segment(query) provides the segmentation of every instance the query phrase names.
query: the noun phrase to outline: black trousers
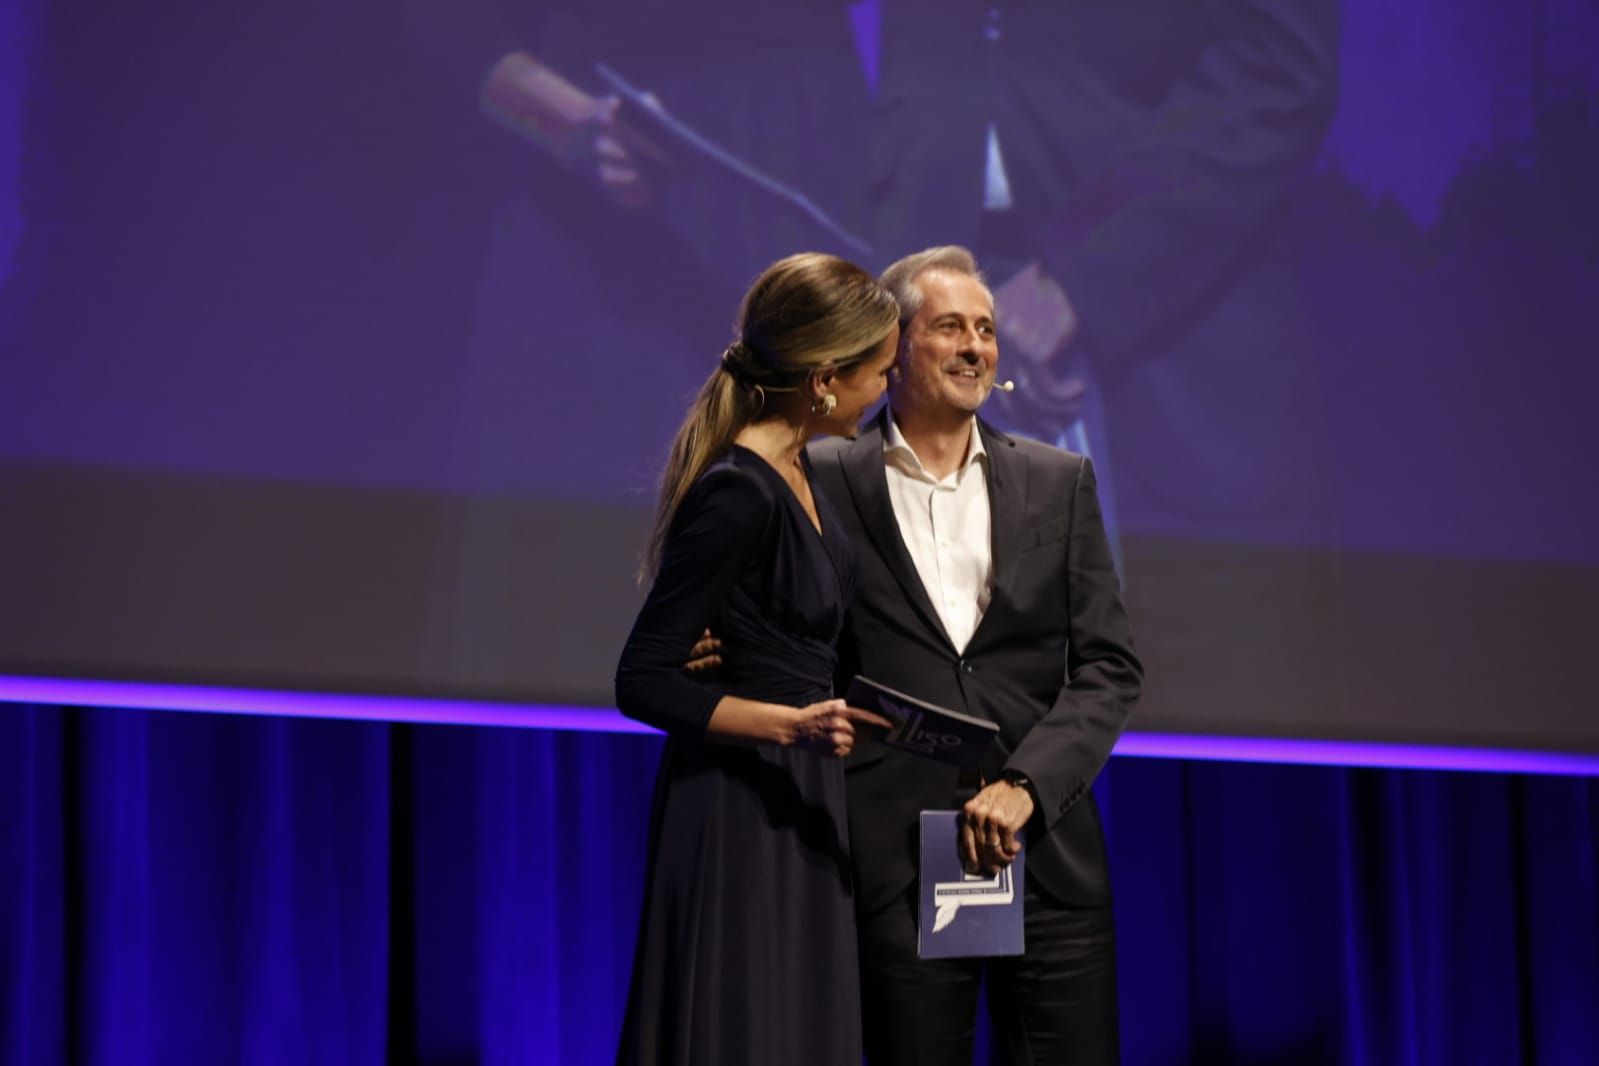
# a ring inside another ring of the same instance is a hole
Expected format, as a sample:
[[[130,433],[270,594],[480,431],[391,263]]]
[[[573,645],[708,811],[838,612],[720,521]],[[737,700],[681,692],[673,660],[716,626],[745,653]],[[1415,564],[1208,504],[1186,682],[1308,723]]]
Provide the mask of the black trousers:
[[[1039,894],[1029,884],[1025,898],[1025,955],[1011,958],[924,960],[918,958],[914,889],[877,914],[858,918],[865,1051],[869,1066],[971,1066],[979,988],[985,976],[994,1061],[1012,1066],[1115,1066],[1119,1058],[1114,929],[1111,908],[1067,908]]]

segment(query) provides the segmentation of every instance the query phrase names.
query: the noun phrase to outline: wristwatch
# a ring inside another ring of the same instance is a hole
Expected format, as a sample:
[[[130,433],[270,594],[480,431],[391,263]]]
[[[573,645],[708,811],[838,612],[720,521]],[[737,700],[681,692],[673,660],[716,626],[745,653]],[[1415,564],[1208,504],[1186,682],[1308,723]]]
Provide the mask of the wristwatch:
[[[1031,780],[1026,774],[1014,769],[1007,769],[1000,772],[1000,779],[1012,785],[1026,789],[1036,805],[1038,800],[1036,791]]]

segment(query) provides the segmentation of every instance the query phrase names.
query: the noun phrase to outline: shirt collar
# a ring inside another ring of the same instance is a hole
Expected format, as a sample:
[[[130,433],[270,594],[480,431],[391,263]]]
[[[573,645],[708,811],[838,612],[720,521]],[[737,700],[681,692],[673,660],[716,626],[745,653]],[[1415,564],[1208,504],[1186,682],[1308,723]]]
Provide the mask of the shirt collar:
[[[885,458],[898,463],[901,468],[931,480],[936,480],[927,471],[914,451],[906,441],[898,426],[891,407],[886,409],[886,429],[883,446]],[[986,459],[987,454],[977,422],[973,416],[966,454],[956,473],[957,480],[980,458]]]

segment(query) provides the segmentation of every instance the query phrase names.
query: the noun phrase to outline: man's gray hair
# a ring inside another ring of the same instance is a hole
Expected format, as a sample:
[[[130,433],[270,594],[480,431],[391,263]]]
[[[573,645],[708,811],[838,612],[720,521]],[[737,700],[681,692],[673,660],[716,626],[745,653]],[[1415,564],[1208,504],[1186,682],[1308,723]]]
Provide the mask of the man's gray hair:
[[[925,273],[936,270],[973,277],[982,285],[992,304],[993,296],[972,252],[963,246],[948,245],[932,247],[904,257],[889,266],[880,276],[879,283],[893,295],[900,308],[900,322],[902,327],[915,316],[924,298],[918,280]]]

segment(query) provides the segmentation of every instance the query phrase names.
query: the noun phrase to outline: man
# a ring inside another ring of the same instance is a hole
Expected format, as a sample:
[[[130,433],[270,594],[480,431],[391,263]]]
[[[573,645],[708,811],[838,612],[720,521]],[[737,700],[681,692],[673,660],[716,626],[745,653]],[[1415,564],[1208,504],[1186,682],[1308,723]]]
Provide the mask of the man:
[[[853,671],[916,696],[993,720],[1002,731],[983,768],[986,784],[965,803],[962,848],[969,867],[997,868],[1014,860],[1026,829],[1026,954],[1016,959],[922,961],[917,957],[916,888],[919,811],[957,806],[961,783],[953,769],[867,742],[848,765],[848,807],[856,888],[867,1056],[872,1063],[969,1063],[979,983],[985,972],[996,1039],[1013,1063],[1111,1063],[1118,1058],[1114,942],[1104,847],[1090,786],[1111,752],[1139,692],[1141,678],[1096,497],[1092,466],[1086,458],[994,431],[975,416],[994,384],[998,353],[992,297],[966,249],[945,246],[918,253],[889,267],[882,279],[901,302],[902,334],[888,406],[855,440],[822,442],[811,449],[817,479],[835,504],[857,557],[858,583],[841,650],[845,682]]]

